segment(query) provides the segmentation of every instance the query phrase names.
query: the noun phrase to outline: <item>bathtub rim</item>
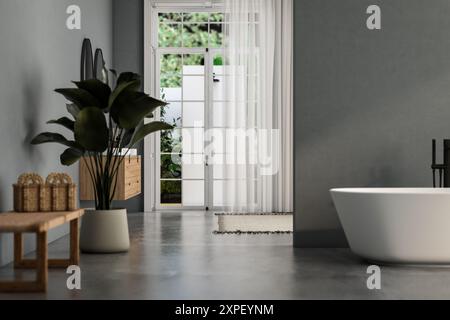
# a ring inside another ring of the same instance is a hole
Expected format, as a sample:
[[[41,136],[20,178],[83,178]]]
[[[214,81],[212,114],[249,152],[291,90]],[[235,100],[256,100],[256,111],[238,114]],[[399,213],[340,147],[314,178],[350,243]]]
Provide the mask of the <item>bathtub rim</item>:
[[[366,194],[397,195],[410,195],[415,194],[430,195],[450,195],[450,188],[440,188],[424,187],[420,188],[416,187],[389,187],[385,188],[381,187],[350,187],[348,188],[335,188],[329,189],[330,193],[359,194]]]

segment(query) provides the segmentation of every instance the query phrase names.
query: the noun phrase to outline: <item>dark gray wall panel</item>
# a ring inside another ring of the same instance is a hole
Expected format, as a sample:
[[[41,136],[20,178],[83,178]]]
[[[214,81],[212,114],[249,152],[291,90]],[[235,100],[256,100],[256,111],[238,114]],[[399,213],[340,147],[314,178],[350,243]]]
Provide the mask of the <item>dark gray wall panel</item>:
[[[140,74],[143,79],[144,73],[144,60],[143,53],[144,49],[143,30],[143,17],[144,13],[143,4],[143,0],[113,0],[114,33],[114,40],[113,44],[114,48],[114,66],[118,72],[131,71]],[[139,196],[122,203],[119,202],[115,205],[125,207],[130,212],[142,212],[144,209],[144,200],[143,193]],[[143,144],[138,149],[139,154],[143,156]],[[142,160],[142,173],[143,171],[143,162]],[[144,187],[144,182],[141,186]]]
[[[422,187],[431,185],[430,161],[431,139],[450,137],[450,14],[450,2],[446,0],[401,0],[379,1],[353,0],[295,0],[295,231],[294,242],[296,246],[313,247],[345,247],[347,243],[328,191],[332,187]],[[378,4],[382,11],[382,31],[369,31],[366,27],[366,8],[372,4]]]

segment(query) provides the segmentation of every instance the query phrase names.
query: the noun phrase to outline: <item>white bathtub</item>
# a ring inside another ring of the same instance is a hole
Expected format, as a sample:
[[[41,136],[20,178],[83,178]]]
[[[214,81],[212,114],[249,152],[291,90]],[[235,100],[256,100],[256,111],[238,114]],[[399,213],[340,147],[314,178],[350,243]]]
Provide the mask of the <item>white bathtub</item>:
[[[354,253],[370,261],[392,263],[423,264],[450,264],[450,189],[414,188],[350,188],[346,189],[334,189],[330,190],[336,208],[350,246]]]

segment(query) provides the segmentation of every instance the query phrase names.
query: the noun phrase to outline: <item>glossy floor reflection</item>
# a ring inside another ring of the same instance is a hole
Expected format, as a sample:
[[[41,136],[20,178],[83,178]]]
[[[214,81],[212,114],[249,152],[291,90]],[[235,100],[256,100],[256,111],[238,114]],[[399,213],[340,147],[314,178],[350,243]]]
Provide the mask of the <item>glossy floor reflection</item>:
[[[368,264],[358,259],[348,249],[300,249],[292,248],[292,235],[216,235],[212,234],[217,220],[211,213],[199,212],[179,213],[154,213],[129,215],[132,244],[129,254],[114,255],[81,255],[82,291],[69,291],[66,286],[67,275],[64,270],[50,270],[48,294],[0,294],[0,299],[16,298],[21,299],[195,299],[395,299],[420,298],[450,298],[450,268],[382,267],[382,290],[368,290],[366,284]],[[62,256],[67,253],[67,237],[50,244],[50,256]],[[0,269],[0,278],[13,276],[12,266]],[[29,271],[16,273],[26,279],[33,276]]]

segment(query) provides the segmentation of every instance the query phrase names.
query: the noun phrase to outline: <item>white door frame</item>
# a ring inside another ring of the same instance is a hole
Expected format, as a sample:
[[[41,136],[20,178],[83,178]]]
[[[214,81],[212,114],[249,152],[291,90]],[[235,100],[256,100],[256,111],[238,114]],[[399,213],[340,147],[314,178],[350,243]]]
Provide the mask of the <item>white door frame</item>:
[[[153,43],[154,44],[153,28],[158,28],[157,19],[154,19],[154,10],[151,0],[144,0],[144,7],[143,19],[144,23],[144,88],[145,92],[155,97],[155,84],[153,72],[155,65],[154,48]],[[155,210],[155,199],[154,180],[156,176],[155,173],[155,144],[156,140],[153,134],[144,138],[144,212],[150,212]]]

